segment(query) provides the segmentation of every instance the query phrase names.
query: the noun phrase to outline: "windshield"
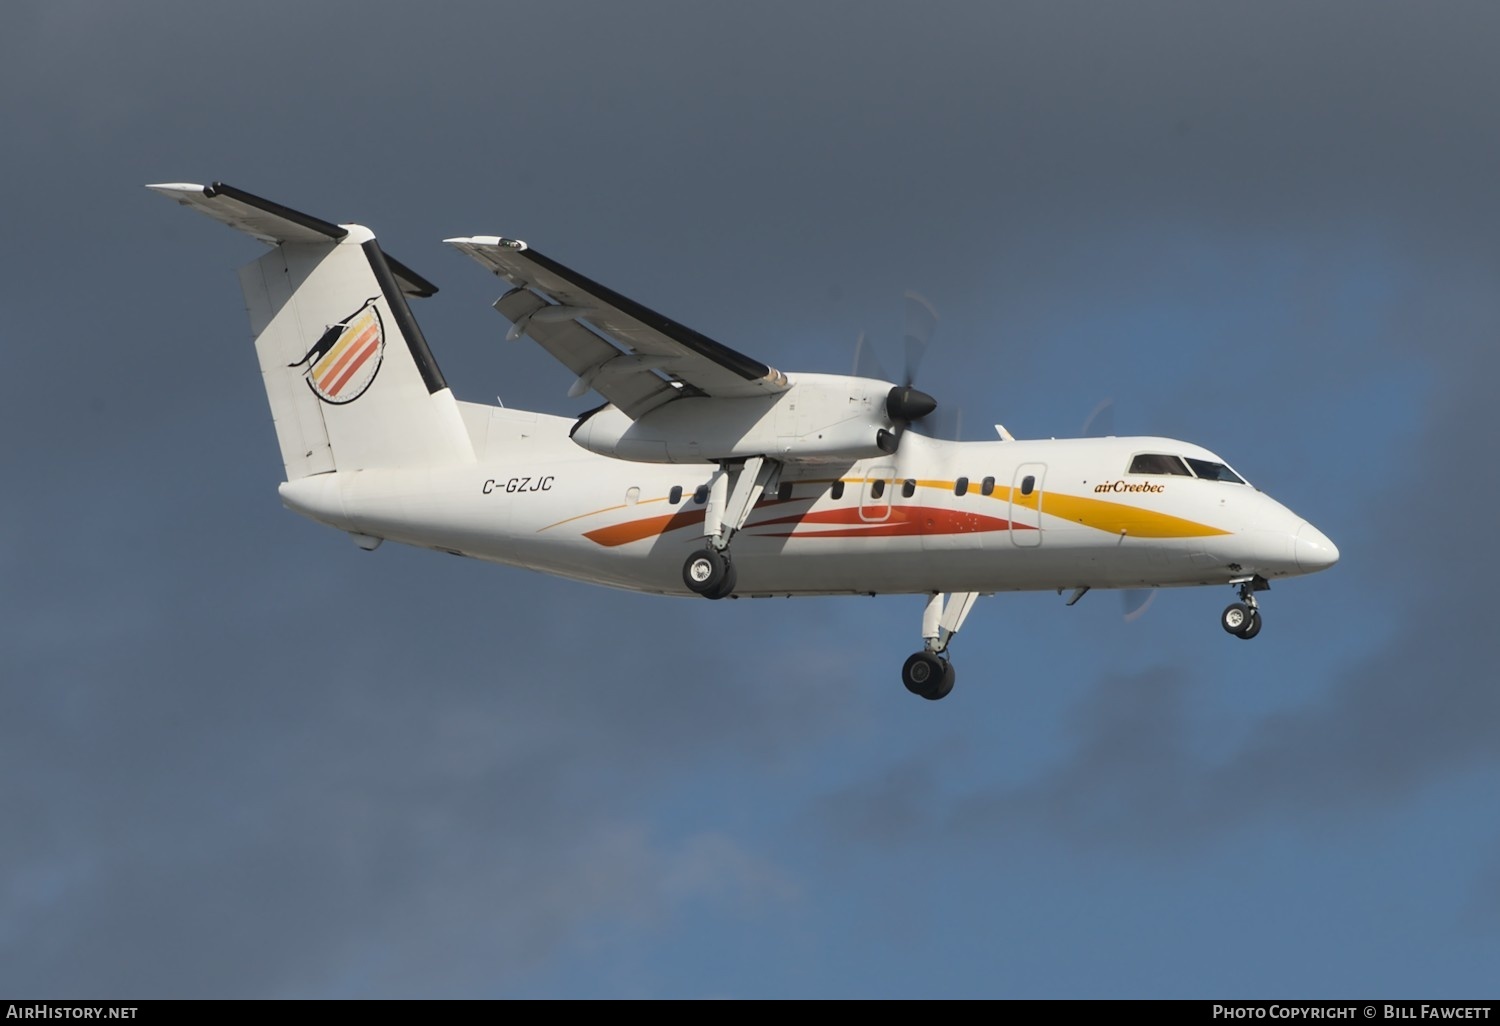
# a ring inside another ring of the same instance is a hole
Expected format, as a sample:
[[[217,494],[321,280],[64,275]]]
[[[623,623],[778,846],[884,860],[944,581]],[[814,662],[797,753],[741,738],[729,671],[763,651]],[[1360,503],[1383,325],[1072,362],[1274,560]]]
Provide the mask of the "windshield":
[[[1143,453],[1133,457],[1128,473],[1135,474],[1191,476],[1179,456],[1153,453]]]
[[[1224,464],[1211,461],[1196,459],[1190,457],[1186,460],[1198,478],[1206,480],[1245,484],[1246,482]]]

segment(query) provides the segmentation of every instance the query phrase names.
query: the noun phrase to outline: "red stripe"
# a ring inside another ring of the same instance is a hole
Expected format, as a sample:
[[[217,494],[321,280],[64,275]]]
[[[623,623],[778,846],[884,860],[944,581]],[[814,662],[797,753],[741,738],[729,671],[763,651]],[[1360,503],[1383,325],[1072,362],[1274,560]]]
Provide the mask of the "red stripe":
[[[753,530],[771,537],[832,537],[930,535],[975,533],[1035,528],[982,514],[935,507],[914,507],[892,506],[885,520],[869,520],[862,518],[858,507],[833,509],[771,519],[747,526],[747,530]],[[762,532],[757,529],[783,524],[793,525],[793,531],[785,533]],[[825,525],[843,528],[832,530],[797,530]]]
[[[343,386],[372,354],[378,351],[379,345],[378,339],[370,342],[349,365],[342,375],[330,388],[326,389],[327,394],[335,397]]]
[[[980,533],[1013,530],[1037,530],[1034,526],[1010,522],[1000,518],[936,507],[891,507],[889,519],[881,521],[860,520],[858,507],[833,509],[769,519],[746,527],[758,537],[811,539],[817,538],[888,537]],[[705,518],[705,510],[691,508],[668,514],[641,518],[585,532],[583,536],[607,548],[652,538],[693,525],[701,525]],[[774,532],[763,529],[777,525],[793,525],[790,531]],[[833,525],[831,530],[797,529]]]

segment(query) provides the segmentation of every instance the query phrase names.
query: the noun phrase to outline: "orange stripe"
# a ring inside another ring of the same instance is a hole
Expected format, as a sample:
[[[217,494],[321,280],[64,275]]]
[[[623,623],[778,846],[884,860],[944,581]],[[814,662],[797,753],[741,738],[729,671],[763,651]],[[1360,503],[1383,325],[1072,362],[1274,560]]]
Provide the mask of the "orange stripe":
[[[705,510],[688,510],[660,516],[640,519],[585,532],[583,536],[605,547],[613,547],[653,537],[694,524],[701,524],[705,518]]]
[[[636,503],[619,504],[594,510],[557,521],[538,529],[537,534],[562,525],[601,514],[648,504],[666,502],[668,497],[663,495],[648,499],[639,499]],[[806,502],[810,501],[810,497],[796,498],[781,500],[773,496],[769,497],[763,495],[756,503],[755,508],[760,509],[785,503]],[[830,483],[832,479],[817,481],[800,481],[799,484],[820,483]]]
[[[371,356],[379,350],[378,341],[369,343],[346,369],[343,374],[327,391],[330,396],[336,396],[342,387]]]
[[[321,373],[314,371],[314,377],[316,381],[321,382],[333,380],[347,364],[359,352],[361,347],[367,345],[373,333],[373,328],[361,334],[356,343],[351,344],[327,370]]]

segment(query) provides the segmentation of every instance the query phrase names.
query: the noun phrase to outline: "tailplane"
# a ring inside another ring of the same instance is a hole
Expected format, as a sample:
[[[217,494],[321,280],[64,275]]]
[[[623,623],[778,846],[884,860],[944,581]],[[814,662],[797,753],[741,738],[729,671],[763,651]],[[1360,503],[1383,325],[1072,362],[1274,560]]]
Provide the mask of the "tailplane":
[[[334,225],[218,182],[212,185],[162,184],[148,187],[271,245],[273,250],[240,270],[240,278],[288,481],[325,472],[472,462],[475,455],[456,403],[406,302],[407,296],[430,296],[437,288],[382,252],[372,232],[359,225]]]

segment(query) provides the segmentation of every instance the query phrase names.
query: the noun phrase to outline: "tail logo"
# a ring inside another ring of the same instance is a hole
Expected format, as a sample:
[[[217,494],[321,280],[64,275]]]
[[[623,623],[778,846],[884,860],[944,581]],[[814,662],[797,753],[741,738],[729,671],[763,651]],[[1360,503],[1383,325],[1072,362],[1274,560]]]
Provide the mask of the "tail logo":
[[[306,366],[305,378],[312,391],[324,402],[340,405],[355,401],[370,387],[382,363],[384,346],[383,323],[375,303],[378,297],[373,297],[346,318],[330,326],[302,359],[288,366],[293,368]]]

